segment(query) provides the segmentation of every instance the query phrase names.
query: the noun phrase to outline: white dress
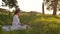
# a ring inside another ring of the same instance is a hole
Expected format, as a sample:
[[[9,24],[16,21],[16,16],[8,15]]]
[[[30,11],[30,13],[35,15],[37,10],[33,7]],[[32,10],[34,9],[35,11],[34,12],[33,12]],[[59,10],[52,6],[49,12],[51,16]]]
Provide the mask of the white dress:
[[[20,22],[18,16],[19,15],[15,15],[14,14],[13,19],[12,25],[16,25],[20,24]]]
[[[18,15],[14,15],[13,18],[12,26],[10,25],[6,25],[1,28],[5,30],[7,31],[11,31],[16,30],[26,29],[27,25],[21,25],[20,21],[19,20]]]
[[[11,30],[15,30],[26,29],[26,26],[28,25],[21,25],[21,24],[19,20],[18,15],[14,15],[12,25]]]

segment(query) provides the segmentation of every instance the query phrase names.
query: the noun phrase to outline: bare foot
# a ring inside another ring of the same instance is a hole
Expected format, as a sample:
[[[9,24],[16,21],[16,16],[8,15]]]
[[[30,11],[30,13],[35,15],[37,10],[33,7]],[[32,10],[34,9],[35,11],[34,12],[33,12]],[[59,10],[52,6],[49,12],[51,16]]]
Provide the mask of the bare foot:
[[[26,26],[26,30],[29,30],[32,29],[28,26]]]

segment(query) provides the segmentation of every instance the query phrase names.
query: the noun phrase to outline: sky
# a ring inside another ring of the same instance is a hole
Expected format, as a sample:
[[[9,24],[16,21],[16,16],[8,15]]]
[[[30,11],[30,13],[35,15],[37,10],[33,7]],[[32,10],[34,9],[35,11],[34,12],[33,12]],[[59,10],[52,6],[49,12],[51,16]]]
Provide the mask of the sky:
[[[30,10],[35,11],[41,11],[42,9],[41,10],[42,6],[41,8],[42,2],[42,0],[17,0],[19,1],[18,4],[19,6],[20,4],[20,8],[25,11],[25,10],[28,11],[32,11]]]
[[[43,13],[42,12],[42,4],[43,0],[17,0],[18,2],[19,8],[24,11],[28,12],[31,11],[35,11]],[[46,9],[46,5],[45,7],[44,10],[45,8],[45,13],[48,14],[52,14],[53,13],[52,9],[51,11],[49,11]],[[9,7],[2,7],[0,6],[0,8],[5,8],[9,10],[8,8]],[[0,5],[3,4],[1,2],[3,1],[0,0]],[[11,9],[10,10],[11,11],[15,8]],[[59,13],[58,11],[57,13]]]

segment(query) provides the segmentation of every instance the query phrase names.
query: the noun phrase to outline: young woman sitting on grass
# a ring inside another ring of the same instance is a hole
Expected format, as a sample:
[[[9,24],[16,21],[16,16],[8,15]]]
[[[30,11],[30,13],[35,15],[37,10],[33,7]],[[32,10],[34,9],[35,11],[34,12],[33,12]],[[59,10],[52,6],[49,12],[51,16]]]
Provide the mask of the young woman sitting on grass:
[[[3,26],[2,29],[7,30],[5,31],[9,31],[12,30],[10,31],[14,30],[18,30],[27,29],[31,28],[27,25],[23,24],[20,23],[20,18],[19,20],[20,14],[20,10],[21,9],[17,8],[13,16],[13,19],[12,26],[8,25]]]
[[[28,25],[21,24],[20,21],[19,16],[20,18],[20,10],[21,9],[17,8],[14,14],[13,18],[12,27],[11,26],[12,30],[15,29],[28,29]]]

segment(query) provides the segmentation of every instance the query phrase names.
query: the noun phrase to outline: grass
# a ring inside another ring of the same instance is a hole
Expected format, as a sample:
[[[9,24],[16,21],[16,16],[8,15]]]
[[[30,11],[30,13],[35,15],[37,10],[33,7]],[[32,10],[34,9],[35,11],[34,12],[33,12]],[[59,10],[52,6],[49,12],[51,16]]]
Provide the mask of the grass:
[[[23,23],[28,25],[33,29],[29,30],[22,30],[12,31],[8,32],[1,29],[1,26],[0,29],[0,34],[60,34],[60,16],[59,15],[54,17],[55,16],[49,15],[42,16],[41,14],[35,14],[37,15],[33,14],[32,15],[30,14],[26,14],[28,15],[23,14],[25,15],[21,15],[20,18],[21,23]],[[10,24],[11,26],[12,22],[12,15],[10,18],[9,15],[0,15],[0,25],[3,25]]]

